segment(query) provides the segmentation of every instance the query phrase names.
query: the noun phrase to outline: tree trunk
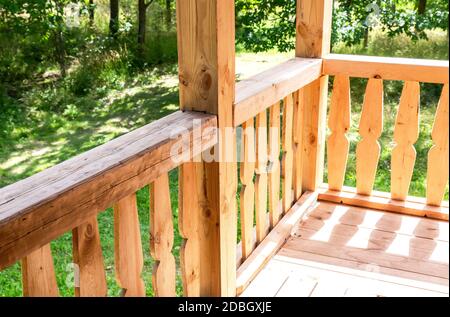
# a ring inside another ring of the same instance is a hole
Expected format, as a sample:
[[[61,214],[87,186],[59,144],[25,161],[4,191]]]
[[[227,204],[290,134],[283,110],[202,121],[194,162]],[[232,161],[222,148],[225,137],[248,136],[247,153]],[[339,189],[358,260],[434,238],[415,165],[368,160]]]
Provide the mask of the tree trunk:
[[[171,0],[166,0],[166,11],[165,15],[166,21],[166,27],[167,31],[170,31],[172,22],[172,15],[171,4]]]
[[[114,37],[116,36],[119,28],[119,0],[110,0],[110,21],[109,25],[110,35]]]
[[[64,11],[64,7],[62,3],[57,3],[56,7],[57,9],[57,14],[62,18],[57,20],[57,24],[55,29],[53,31],[54,53],[54,57],[59,66],[61,75],[64,78],[66,75],[66,67],[67,69],[66,60],[66,52],[64,36],[64,21],[63,17]]]
[[[147,5],[145,1],[146,0],[138,0],[138,42],[139,46],[143,46],[145,44],[146,32],[146,17]]]
[[[368,47],[369,37],[369,28],[366,28],[364,32],[363,47],[366,49]]]
[[[94,0],[89,0],[89,10],[88,8],[89,16],[89,25],[92,27],[94,24],[95,13],[94,4]]]
[[[418,0],[417,7],[417,11],[419,15],[421,15],[425,14],[427,2],[427,0]]]

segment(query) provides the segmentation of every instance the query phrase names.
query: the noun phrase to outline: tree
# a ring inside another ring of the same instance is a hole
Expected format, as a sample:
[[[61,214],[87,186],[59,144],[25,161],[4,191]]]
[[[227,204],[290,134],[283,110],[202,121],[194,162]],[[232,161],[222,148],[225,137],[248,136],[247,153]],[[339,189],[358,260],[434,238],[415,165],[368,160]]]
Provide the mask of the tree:
[[[165,15],[166,27],[167,31],[170,31],[172,24],[172,1],[170,0],[166,0],[165,3]]]
[[[0,0],[0,8],[1,16],[0,25],[6,32],[9,30],[16,34],[21,34],[25,42],[25,37],[34,37],[38,35],[42,50],[40,54],[48,54],[47,56],[59,65],[61,76],[65,77],[67,67],[66,54],[67,56],[65,36],[69,28],[66,23],[65,8],[70,4],[85,4],[84,0],[56,0],[52,1],[40,0],[18,0],[12,1],[4,0]]]
[[[117,33],[119,29],[119,0],[110,0],[110,18],[109,27],[110,35],[114,37],[116,37]]]
[[[418,0],[417,3],[417,11],[419,15],[421,15],[425,14],[427,2],[427,0]]]
[[[149,0],[148,2],[145,0],[138,0],[138,37],[137,39],[139,52],[142,56],[146,39],[146,33],[147,15],[147,11],[148,7],[152,4],[154,0]]]
[[[94,0],[89,0],[88,5],[89,19],[89,23],[91,27],[94,25],[95,11],[95,7]]]
[[[342,42],[349,46],[362,43],[367,44],[369,32],[375,26],[380,27],[391,37],[401,34],[405,34],[414,40],[426,37],[426,30],[438,27],[448,31],[448,0],[428,0],[423,8],[424,13],[419,15],[418,10],[414,8],[418,0],[334,0],[334,5],[332,33],[332,44]],[[275,48],[281,51],[287,51],[293,49],[295,45],[295,28],[296,0],[236,0],[237,34],[237,41],[247,49],[255,51],[262,51]]]

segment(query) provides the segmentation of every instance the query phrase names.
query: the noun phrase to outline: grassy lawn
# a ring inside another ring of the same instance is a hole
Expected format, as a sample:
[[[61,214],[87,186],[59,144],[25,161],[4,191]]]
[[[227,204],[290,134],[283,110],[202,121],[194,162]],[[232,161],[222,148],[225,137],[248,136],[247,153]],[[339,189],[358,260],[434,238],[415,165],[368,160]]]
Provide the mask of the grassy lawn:
[[[48,82],[32,87],[19,99],[3,100],[4,110],[0,112],[0,188],[27,177],[132,130],[163,117],[178,109],[178,90],[177,69],[175,65],[162,65],[130,77],[117,76],[103,85],[99,85],[82,96],[72,94],[66,86]],[[401,38],[384,44],[382,38],[375,37],[369,49],[337,47],[333,51],[340,53],[365,53],[383,55],[448,59],[448,41],[443,34],[433,34],[431,41],[407,42]],[[410,191],[410,195],[425,196],[427,153],[432,144],[430,136],[436,107],[441,89],[440,85],[422,85],[420,136],[416,144],[417,160]],[[394,123],[402,86],[400,82],[385,82],[385,127],[381,138],[382,152],[375,184],[377,190],[390,191],[390,156]],[[58,283],[62,296],[73,296],[72,248],[71,234],[69,233],[51,243]],[[121,293],[114,277],[114,246],[112,209],[108,209],[98,217],[109,291],[109,295],[117,296]],[[366,80],[352,79],[352,128],[349,134],[351,148],[345,185],[356,186],[356,172],[355,149],[359,137],[357,132]],[[145,263],[142,276],[145,282],[149,297],[154,293],[151,287],[152,261],[149,249],[149,196],[147,187],[138,191],[137,196]],[[237,73],[240,80],[270,67],[292,55],[270,53],[260,54],[240,53],[237,60]],[[0,273],[0,296],[22,296],[20,265],[16,264]],[[178,260],[181,241],[177,228],[178,204],[178,174],[176,170],[170,173],[172,205],[176,230],[174,252]],[[181,281],[178,274],[178,293],[181,294]]]

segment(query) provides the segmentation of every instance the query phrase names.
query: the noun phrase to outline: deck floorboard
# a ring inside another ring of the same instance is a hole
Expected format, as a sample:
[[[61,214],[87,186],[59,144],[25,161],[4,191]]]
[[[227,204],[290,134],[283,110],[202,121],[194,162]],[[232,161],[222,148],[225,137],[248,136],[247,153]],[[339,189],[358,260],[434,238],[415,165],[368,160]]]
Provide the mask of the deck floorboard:
[[[288,297],[347,297],[438,296],[449,296],[449,222],[441,221],[325,202],[318,202],[317,206],[294,228],[289,239],[252,282],[241,296],[247,297],[260,296],[273,297],[277,296]]]

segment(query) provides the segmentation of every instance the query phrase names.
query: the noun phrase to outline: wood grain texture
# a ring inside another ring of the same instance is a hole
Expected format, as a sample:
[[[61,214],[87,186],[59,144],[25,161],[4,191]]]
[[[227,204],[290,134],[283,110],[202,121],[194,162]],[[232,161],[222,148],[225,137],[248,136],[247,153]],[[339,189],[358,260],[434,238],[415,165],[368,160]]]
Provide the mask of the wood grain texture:
[[[179,169],[179,226],[180,234],[183,239],[180,251],[180,260],[181,274],[183,285],[183,295],[186,297],[197,297],[202,295],[201,288],[201,274],[205,274],[207,270],[202,270],[201,266],[202,258],[208,257],[206,254],[207,248],[200,248],[204,242],[203,236],[207,235],[208,231],[204,232],[200,226],[204,223],[201,221],[202,215],[207,214],[203,208],[206,200],[204,189],[204,167],[200,157],[200,160],[189,162],[182,165]]]
[[[254,120],[252,118],[243,124],[243,137],[242,148],[243,158],[240,169],[240,177],[242,185],[240,195],[241,234],[242,248],[242,254],[243,260],[247,258],[253,250],[255,246],[253,234],[253,230],[255,206],[255,187],[253,180],[255,173],[256,152],[255,151],[255,139]]]
[[[255,203],[256,225],[256,242],[258,244],[264,239],[268,232],[267,214],[268,180],[268,175],[267,171],[268,165],[268,147],[267,124],[267,115],[266,110],[256,116],[256,161],[257,163],[256,168],[255,191]]]
[[[271,229],[277,224],[281,217],[280,210],[280,179],[281,175],[280,166],[280,138],[281,134],[280,127],[280,102],[276,102],[269,110],[269,167],[269,204],[270,226]]]
[[[437,221],[433,219],[428,219],[424,217],[418,217],[390,212],[384,212],[368,208],[337,204],[320,200],[320,205],[308,214],[308,222],[310,222],[311,226],[322,227],[326,222],[328,226],[342,224],[342,225],[355,226],[366,229],[374,229],[386,232],[394,232],[399,235],[426,239],[431,242],[436,241],[449,242],[449,222],[445,221]]]
[[[302,181],[302,190],[307,191],[314,191],[323,183],[324,157],[325,153],[326,119],[328,88],[328,76],[322,76],[304,88],[302,104],[304,117],[302,139],[303,162]],[[322,58],[330,52],[332,14],[333,4],[333,0],[297,0],[296,23],[296,57],[311,58]]]
[[[301,102],[304,100],[303,95],[303,89],[299,89],[298,91],[293,94],[294,109],[293,128],[293,149],[294,153],[293,174],[293,180],[294,200],[298,200],[301,196],[303,192],[302,185],[303,161],[303,144],[302,146],[303,138],[302,132],[303,134],[304,110],[304,106]]]
[[[436,111],[435,120],[432,132],[432,139],[434,144],[430,150],[428,156],[427,187],[427,204],[440,206],[442,202],[445,193],[449,178],[449,86],[447,83],[443,88],[440,100]]]
[[[240,266],[237,272],[237,294],[240,295],[256,276],[263,267],[282,246],[290,235],[291,231],[295,225],[317,200],[317,193],[306,192],[301,198],[270,232],[263,242],[257,246],[257,247],[247,260]]]
[[[369,78],[388,80],[414,81],[430,83],[449,83],[449,60],[433,60],[370,56],[349,55],[333,54],[329,54],[323,58],[323,74],[334,75],[340,74],[352,77]]]
[[[346,134],[350,130],[351,118],[350,87],[350,80],[348,76],[342,75],[336,75],[334,81],[328,123],[331,133],[328,139],[327,148],[328,174],[328,182],[330,189],[337,190],[341,190],[344,182],[349,151],[350,143]]]
[[[370,195],[373,189],[377,169],[381,150],[378,140],[382,133],[383,125],[383,81],[380,79],[374,79],[370,78],[368,82],[365,93],[362,112],[359,127],[359,133],[362,139],[358,144],[356,150],[356,169],[357,193],[364,195]]]
[[[150,251],[152,256],[155,261],[152,277],[153,286],[156,297],[176,297],[176,272],[175,259],[172,251],[174,240],[174,232],[168,174],[163,174],[150,185]]]
[[[418,82],[405,82],[396,119],[394,134],[394,139],[396,144],[392,152],[391,171],[391,194],[393,199],[403,200],[407,197],[412,176],[416,157],[416,151],[413,144],[418,140],[419,132],[419,116],[420,94],[420,86]]]
[[[217,115],[218,125],[220,133],[219,144],[214,151],[221,161],[205,164],[205,174],[206,208],[210,213],[209,239],[207,247],[208,260],[201,269],[209,272],[209,296],[235,296],[236,262],[237,214],[236,194],[237,188],[236,135],[233,122],[233,105],[235,98],[235,13],[233,0],[177,0],[177,7],[178,51],[180,86],[180,107],[185,110],[190,109]]]
[[[102,251],[100,241],[100,236],[98,226],[97,218],[93,216],[93,218],[73,230],[72,234],[73,242],[73,259],[78,268],[79,279],[75,286],[75,296],[80,297],[103,297],[107,296],[107,291],[106,277]]]
[[[293,197],[292,193],[293,183],[293,113],[294,107],[293,102],[293,98],[292,94],[284,98],[283,105],[283,114],[282,137],[282,194],[283,214],[287,212],[291,207],[293,203]]]
[[[141,276],[143,265],[143,256],[140,231],[140,227],[137,208],[136,195],[134,194],[121,199],[114,206],[114,240],[115,262],[115,270],[117,282],[122,289],[122,296],[127,297],[141,297],[145,296],[145,286]]]
[[[4,268],[63,234],[77,227],[107,208],[117,201],[143,187],[161,174],[174,168],[180,164],[176,159],[178,155],[172,152],[173,148],[189,138],[190,141],[186,147],[179,146],[182,155],[190,156],[193,142],[198,142],[204,150],[214,145],[217,139],[216,130],[207,128],[216,126],[217,121],[215,116],[198,113],[178,112],[136,130],[85,153],[12,185],[0,189],[0,269]],[[195,119],[201,120],[203,135],[193,135]]]
[[[314,82],[304,88],[303,103],[304,107],[303,142],[303,162],[302,185],[304,191],[315,191],[323,182],[324,159],[325,149],[326,127],[327,96],[328,90],[328,76],[323,76],[321,79]]]
[[[22,259],[21,267],[22,273],[23,296],[28,297],[59,297],[59,292],[56,280],[53,262],[53,258],[51,252],[50,243],[37,250],[30,253]]]
[[[425,199],[409,196],[403,201],[392,199],[390,193],[388,193],[373,191],[371,196],[363,195],[358,194],[355,188],[345,187],[340,191],[335,191],[329,190],[328,186],[325,184],[319,188],[319,199],[326,201],[349,205],[369,208],[378,210],[387,211],[416,216],[440,220],[448,221],[449,217],[449,211],[448,204],[445,206],[435,206],[427,205]]]
[[[296,39],[296,56],[301,57],[320,58],[329,53],[331,44],[331,27],[333,4],[333,0],[297,0]]]
[[[259,113],[265,110],[281,100],[286,96],[309,84],[320,77],[322,72],[321,59],[295,58],[278,65],[268,70],[247,79],[242,80],[236,84],[236,98],[234,106],[234,126],[238,126],[247,120],[254,117]]]

